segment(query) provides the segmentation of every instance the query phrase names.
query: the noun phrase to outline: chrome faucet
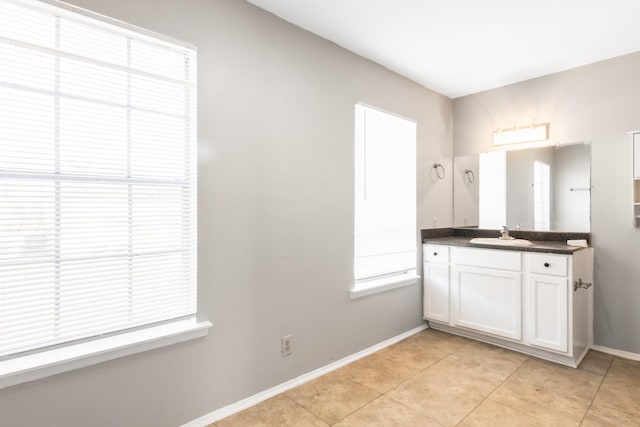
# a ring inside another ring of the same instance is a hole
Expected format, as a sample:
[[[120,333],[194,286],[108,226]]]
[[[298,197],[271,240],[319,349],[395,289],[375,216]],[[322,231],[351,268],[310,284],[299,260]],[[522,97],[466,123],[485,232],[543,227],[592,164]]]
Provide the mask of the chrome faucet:
[[[499,239],[504,240],[510,240],[515,239],[515,238],[509,235],[509,230],[507,226],[505,225],[503,225],[501,231],[501,235]]]

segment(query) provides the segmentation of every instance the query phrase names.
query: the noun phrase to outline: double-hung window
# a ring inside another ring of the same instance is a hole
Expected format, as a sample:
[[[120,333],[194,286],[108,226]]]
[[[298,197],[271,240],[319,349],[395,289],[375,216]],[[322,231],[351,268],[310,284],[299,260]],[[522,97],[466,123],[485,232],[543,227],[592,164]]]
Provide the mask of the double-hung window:
[[[93,340],[194,318],[196,311],[196,51],[192,48],[108,19],[43,2],[0,0],[0,362]]]
[[[416,122],[356,103],[355,108],[355,236],[354,285],[351,294],[355,297],[372,293],[377,289],[415,283],[417,227],[416,222]]]

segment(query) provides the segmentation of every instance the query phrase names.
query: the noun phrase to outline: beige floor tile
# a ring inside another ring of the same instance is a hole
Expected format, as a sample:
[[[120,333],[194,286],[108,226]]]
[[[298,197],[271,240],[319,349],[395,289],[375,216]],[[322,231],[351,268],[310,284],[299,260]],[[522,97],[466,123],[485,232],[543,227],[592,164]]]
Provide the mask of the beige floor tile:
[[[587,413],[580,427],[636,427],[640,425],[640,415],[635,415],[613,408],[600,404],[594,403]]]
[[[421,374],[425,378],[438,383],[443,387],[450,389],[454,389],[461,388],[467,391],[480,394],[486,397],[500,385],[517,367],[506,363],[501,366],[489,359],[474,361],[470,359],[458,359],[447,358],[436,364]]]
[[[607,374],[607,378],[617,379],[636,383],[640,383],[640,361],[636,361],[615,357]]]
[[[334,372],[302,385],[287,392],[286,395],[301,406],[328,423],[332,425],[378,397],[379,393],[353,381],[338,375]]]
[[[472,376],[469,370],[465,371],[460,363],[453,361],[442,361],[419,374],[387,393],[389,397],[446,426],[453,426],[457,424],[479,404],[485,397],[484,392],[494,388],[496,384],[474,372]]]
[[[611,366],[594,401],[594,404],[601,405],[636,416],[640,416],[640,362],[616,357],[613,361]]]
[[[602,376],[583,370],[568,367],[536,358],[532,357],[525,362],[515,371],[514,376],[519,378],[529,384],[547,389],[555,393],[579,398],[590,401],[594,398],[603,379]]]
[[[476,341],[471,340],[467,338],[432,329],[427,329],[408,338],[420,341],[429,342],[435,345],[445,352],[450,353],[457,350],[463,346]]]
[[[320,427],[329,425],[298,405],[294,402],[283,395],[279,395],[248,409],[219,421],[215,425],[219,427],[285,427]]]
[[[604,376],[607,372],[612,363],[614,356],[593,350],[589,350],[587,354],[581,363],[578,369],[590,372],[599,375]]]
[[[605,406],[640,417],[640,381],[637,377],[631,376],[625,376],[622,372],[629,372],[625,370],[613,375],[607,375],[604,380],[594,400],[594,404]],[[614,369],[612,365],[610,372]]]
[[[394,361],[387,359],[376,353],[352,363],[336,371],[335,373],[350,379],[376,391],[380,393],[384,393],[399,385],[419,372],[418,370],[413,369]]]
[[[546,424],[528,415],[519,412],[491,400],[487,398],[465,418],[463,422],[458,425],[461,427],[483,427],[492,426],[515,427],[546,427]]]
[[[529,383],[513,374],[490,395],[489,399],[522,413],[529,415],[551,426],[578,426],[592,401],[573,395],[567,395],[562,392],[555,392],[543,386]]]
[[[380,351],[380,356],[402,364],[410,368],[418,370],[424,370],[438,361],[465,346],[469,344],[470,340],[431,329],[427,329]]]
[[[447,357],[447,360],[454,360],[477,369],[493,373],[498,378],[502,381],[510,375],[526,361],[529,359],[529,356],[516,352],[480,342],[472,342]]]
[[[470,341],[468,344],[462,347],[451,355],[450,358],[455,356],[461,358],[468,357],[477,359],[482,356],[487,355],[494,358],[499,358],[505,361],[520,364],[529,358],[528,355],[490,344],[477,341]]]
[[[577,370],[487,344],[429,329],[333,372],[214,424],[209,427],[327,426],[352,427],[422,426],[431,427],[459,425],[463,427],[484,426],[585,426],[640,426],[640,362],[622,359],[594,351],[589,352]]]
[[[355,412],[335,425],[337,427],[404,427],[408,426],[415,427],[442,427],[440,424],[397,402],[385,396],[382,396]]]

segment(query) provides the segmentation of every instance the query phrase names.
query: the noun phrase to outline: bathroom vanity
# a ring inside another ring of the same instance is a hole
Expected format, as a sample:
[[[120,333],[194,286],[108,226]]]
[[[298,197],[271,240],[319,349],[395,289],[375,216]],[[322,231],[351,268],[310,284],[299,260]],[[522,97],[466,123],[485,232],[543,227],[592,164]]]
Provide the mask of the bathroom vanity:
[[[532,241],[528,246],[511,246],[508,241],[491,243],[491,239],[483,239],[484,244],[470,243],[471,237],[450,235],[424,238],[423,253],[424,318],[429,321],[430,327],[508,348],[576,368],[592,344],[593,288],[593,249],[589,247],[572,247],[558,241]]]

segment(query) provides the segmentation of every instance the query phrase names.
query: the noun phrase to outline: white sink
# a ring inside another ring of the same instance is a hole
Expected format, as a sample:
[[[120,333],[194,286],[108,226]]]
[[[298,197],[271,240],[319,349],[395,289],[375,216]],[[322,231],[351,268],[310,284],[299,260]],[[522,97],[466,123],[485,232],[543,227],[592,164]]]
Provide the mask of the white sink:
[[[504,240],[497,238],[474,238],[470,240],[470,243],[477,244],[495,245],[506,246],[528,246],[533,244],[529,240],[523,239],[518,239]]]

